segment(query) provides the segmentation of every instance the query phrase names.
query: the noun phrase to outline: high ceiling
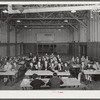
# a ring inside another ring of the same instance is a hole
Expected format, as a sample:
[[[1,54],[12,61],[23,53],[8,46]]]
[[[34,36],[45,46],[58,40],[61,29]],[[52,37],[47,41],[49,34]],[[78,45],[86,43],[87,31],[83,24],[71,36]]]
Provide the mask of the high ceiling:
[[[89,18],[89,12],[90,10],[88,9],[93,9],[91,8],[96,7],[94,4],[32,4],[28,5],[24,4],[26,5],[10,5],[10,6],[11,11],[10,12],[9,7],[9,5],[0,5],[0,20],[5,21],[3,22],[8,22],[15,27],[22,29],[26,27],[23,26],[27,26],[27,28],[32,29],[30,28],[38,29],[45,28],[49,28],[53,29],[60,28],[64,29],[69,28],[67,29],[71,30],[75,29],[78,30],[79,26],[79,24],[81,24],[86,27],[87,26],[85,21],[84,20]],[[2,11],[4,10],[8,10],[8,13],[3,13]],[[77,11],[73,13],[71,12],[72,10],[70,9],[76,10]],[[18,20],[22,21],[18,23],[17,20]],[[98,7],[100,6],[98,3],[97,8]],[[65,27],[61,27],[62,24]],[[65,10],[65,7],[68,7],[68,9],[66,8]],[[24,12],[25,10],[27,11],[26,13]],[[85,9],[87,6],[87,10]],[[15,13],[11,13],[12,10],[12,12],[15,11],[13,12]],[[75,8],[75,9],[73,8],[74,6]],[[64,21],[66,20],[67,22]],[[58,8],[60,9],[57,9]]]

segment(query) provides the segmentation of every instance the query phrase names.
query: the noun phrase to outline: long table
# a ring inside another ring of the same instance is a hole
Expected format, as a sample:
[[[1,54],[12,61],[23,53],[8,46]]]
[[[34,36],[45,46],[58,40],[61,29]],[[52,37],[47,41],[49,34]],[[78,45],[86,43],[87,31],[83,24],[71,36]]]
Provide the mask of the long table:
[[[64,87],[69,86],[80,86],[81,85],[80,81],[75,78],[71,78],[65,77],[63,79],[62,77],[63,85],[62,83],[61,87],[66,86]],[[23,79],[20,85],[21,89],[22,89],[25,90],[23,89],[27,90],[32,88],[30,84],[31,80],[29,79]],[[49,78],[43,78],[40,80],[44,81],[45,85],[42,86],[42,88],[45,87],[49,87],[49,86],[45,84],[49,81]]]
[[[12,71],[0,72],[0,76],[7,76],[10,83],[11,82],[10,79],[10,75],[12,78],[12,82],[14,82],[17,75],[17,72],[19,71],[14,71],[16,70]]]
[[[39,76],[52,76],[53,74],[53,72],[46,70],[40,70],[36,71],[35,69],[35,71],[29,70],[25,73],[25,76],[32,76],[33,74],[37,74]],[[57,72],[56,70],[57,75],[60,76],[70,76],[70,73],[68,71],[64,72]]]
[[[86,75],[99,75],[100,74],[100,70],[83,70],[82,72]]]
[[[85,79],[90,81],[94,80],[95,81],[100,80],[100,70],[82,70],[83,74],[84,72],[85,78]]]
[[[80,64],[72,64],[72,67],[75,68],[80,68]]]

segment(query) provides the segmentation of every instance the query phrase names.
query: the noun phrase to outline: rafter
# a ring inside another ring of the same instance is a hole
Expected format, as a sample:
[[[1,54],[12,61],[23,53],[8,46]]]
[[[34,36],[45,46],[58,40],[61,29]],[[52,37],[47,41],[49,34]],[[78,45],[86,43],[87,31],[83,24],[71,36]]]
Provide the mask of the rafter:
[[[87,27],[87,25],[76,17],[76,15],[75,17],[72,13],[68,12],[69,14],[81,24],[86,27]]]

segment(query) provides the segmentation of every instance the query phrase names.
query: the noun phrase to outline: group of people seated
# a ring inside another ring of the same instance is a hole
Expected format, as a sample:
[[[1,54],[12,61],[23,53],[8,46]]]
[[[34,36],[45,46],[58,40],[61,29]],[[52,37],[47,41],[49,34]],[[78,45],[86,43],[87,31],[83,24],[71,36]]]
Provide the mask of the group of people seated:
[[[73,56],[70,62],[73,64],[80,64],[80,66],[81,70],[85,70],[89,69],[96,70],[100,70],[100,66],[98,62],[94,61],[89,59],[87,55],[86,58],[83,56],[80,58],[78,57],[74,58]]]
[[[10,57],[6,57],[8,56],[1,58],[0,59],[0,71],[9,71],[18,70],[20,66],[18,65],[23,65],[26,70],[26,71],[30,69],[31,70],[49,70],[53,72],[57,72],[55,71],[62,72],[69,71],[71,73],[72,70],[74,65],[77,65],[75,66],[79,65],[79,71],[77,75],[83,70],[89,70],[87,69],[96,70],[100,70],[100,66],[98,62],[94,61],[89,59],[87,55],[86,57],[82,56],[81,58],[79,57],[73,57],[69,60],[67,61],[63,61],[60,55],[54,55],[53,53],[50,55],[47,54],[47,53],[43,56],[33,56],[32,52],[31,54],[30,52],[29,56],[24,56]],[[76,73],[78,72],[74,72]],[[75,71],[77,70],[74,70]]]
[[[67,62],[63,62],[61,57],[59,55],[55,56],[53,53],[50,55],[49,55],[46,53],[45,55],[41,57],[37,56],[35,56],[33,57],[31,53],[29,56],[30,59],[28,60],[27,61],[26,65],[28,69],[35,70],[49,70],[53,72],[57,70],[57,71],[61,72],[59,71],[63,72],[61,71],[68,71],[68,69]]]
[[[25,62],[24,61],[24,57],[19,57],[21,56],[15,57],[9,57],[5,56],[7,57],[0,58],[0,71],[9,71],[18,70],[20,66],[18,66],[22,63],[19,62],[24,62],[23,65]]]

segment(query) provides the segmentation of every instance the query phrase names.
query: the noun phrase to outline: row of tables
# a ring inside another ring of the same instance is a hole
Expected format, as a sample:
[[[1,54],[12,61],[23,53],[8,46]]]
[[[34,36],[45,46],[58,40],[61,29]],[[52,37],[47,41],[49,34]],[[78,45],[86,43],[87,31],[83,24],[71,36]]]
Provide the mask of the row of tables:
[[[72,86],[76,86],[74,87],[79,86],[81,85],[80,81],[75,78],[62,77],[61,80],[62,78],[63,84],[59,86],[61,87]],[[23,79],[20,85],[21,89],[24,90],[28,90],[32,89],[31,84],[30,86],[31,80],[29,79]],[[49,78],[44,78],[40,79],[45,83],[42,87],[43,88],[50,88],[48,87],[50,86],[46,85],[49,80]]]
[[[63,86],[68,86],[68,84],[72,85],[70,84],[75,85],[80,85],[80,82],[75,78],[69,78],[70,74],[70,72],[68,71],[64,72],[60,72],[56,71],[57,74],[60,78],[61,76],[64,83]],[[40,70],[36,71],[38,70],[31,71],[33,70],[28,70],[25,74],[25,76],[29,76],[28,77],[33,75],[35,73],[39,75],[37,76],[52,76],[53,74],[53,72],[46,70]],[[7,71],[7,72],[0,71],[0,76],[7,76],[10,82],[10,75],[13,79],[13,81],[15,81],[18,71],[19,70],[15,70],[11,71]],[[100,75],[100,70],[82,70],[82,72],[86,75]],[[30,87],[29,83],[25,84],[24,83],[24,78],[21,83],[20,87],[25,87],[23,86],[27,87]],[[74,65],[73,68],[79,68],[79,66],[78,65]],[[46,83],[48,80],[47,78],[45,79],[45,78],[41,80],[45,80]],[[64,80],[63,77],[66,77]],[[29,78],[28,79],[29,81]],[[76,83],[78,84],[75,84]]]

